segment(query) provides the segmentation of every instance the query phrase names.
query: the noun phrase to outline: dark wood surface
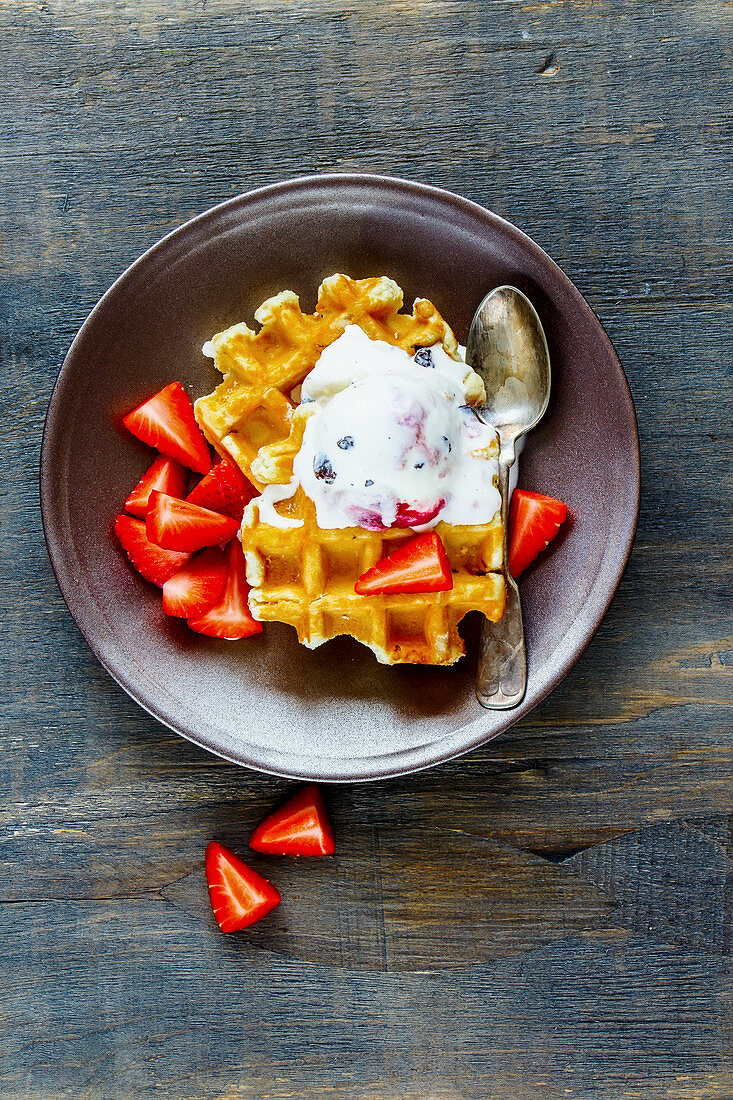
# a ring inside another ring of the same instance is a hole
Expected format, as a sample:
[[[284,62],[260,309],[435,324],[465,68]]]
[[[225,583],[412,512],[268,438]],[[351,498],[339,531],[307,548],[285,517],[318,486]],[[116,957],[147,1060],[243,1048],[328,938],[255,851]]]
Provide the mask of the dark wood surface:
[[[731,1097],[732,788],[730,586],[730,7],[721,0],[534,0],[316,0],[88,2],[19,0],[0,4],[4,70],[0,251],[3,441],[2,798],[0,805],[0,1096],[11,1098],[281,1098],[292,1097],[679,1100]],[[284,889],[283,907],[251,932],[225,938],[214,926],[203,879],[202,850],[215,837],[244,853],[250,827],[293,786],[222,763],[159,727],[97,665],[62,603],[45,552],[35,489],[43,417],[55,376],[75,331],[104,288],[146,247],[189,216],[250,187],[309,171],[383,171],[449,187],[507,216],[545,247],[588,297],[616,344],[636,398],[642,444],[643,496],[637,544],[619,593],[595,640],[572,674],[533,715],[498,741],[452,764],[411,778],[327,791],[338,833],[338,857],[318,863],[258,862]]]

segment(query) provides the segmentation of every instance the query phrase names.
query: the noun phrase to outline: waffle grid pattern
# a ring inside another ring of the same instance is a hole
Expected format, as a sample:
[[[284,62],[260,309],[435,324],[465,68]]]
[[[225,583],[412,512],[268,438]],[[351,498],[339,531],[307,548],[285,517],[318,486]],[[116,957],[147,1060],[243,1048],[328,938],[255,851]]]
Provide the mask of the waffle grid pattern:
[[[302,527],[283,529],[260,522],[256,500],[246,510],[242,532],[253,615],[262,621],[280,621],[295,627],[299,641],[311,649],[330,638],[347,633],[371,648],[383,663],[453,664],[465,651],[457,627],[468,611],[479,610],[495,622],[504,610],[504,581],[500,572],[502,525],[470,526],[438,525],[437,530],[445,546],[454,576],[454,588],[448,592],[359,596],[354,591],[355,579],[381,559],[415,536],[411,530],[368,531],[359,527],[327,531],[317,527],[314,507],[300,489],[281,511],[290,518],[301,517]]]

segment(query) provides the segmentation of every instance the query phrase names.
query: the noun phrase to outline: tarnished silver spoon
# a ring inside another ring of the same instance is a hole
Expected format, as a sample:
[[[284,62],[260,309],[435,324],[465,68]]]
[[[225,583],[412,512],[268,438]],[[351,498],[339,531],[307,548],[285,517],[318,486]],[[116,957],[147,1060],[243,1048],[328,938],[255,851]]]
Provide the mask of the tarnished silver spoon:
[[[466,361],[484,380],[488,402],[476,411],[480,417],[495,428],[500,439],[499,485],[504,536],[503,555],[507,602],[504,616],[496,623],[483,620],[476,684],[476,697],[483,706],[493,709],[510,709],[522,702],[526,689],[526,656],[520,599],[516,583],[507,569],[507,548],[509,471],[515,460],[517,440],[539,422],[548,407],[551,382],[550,359],[544,330],[535,309],[527,297],[515,287],[504,285],[490,292],[479,305],[471,325],[467,342]]]

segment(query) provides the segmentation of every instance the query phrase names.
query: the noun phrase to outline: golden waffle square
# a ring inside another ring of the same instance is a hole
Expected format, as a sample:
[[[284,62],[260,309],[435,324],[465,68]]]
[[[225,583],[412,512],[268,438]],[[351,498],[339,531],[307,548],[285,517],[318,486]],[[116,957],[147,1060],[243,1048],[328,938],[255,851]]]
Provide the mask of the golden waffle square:
[[[505,596],[501,566],[502,534],[501,523],[469,526],[438,525],[436,529],[444,544],[453,571],[454,587],[451,591],[415,594],[356,595],[354,585],[359,576],[382,558],[415,536],[408,528],[375,532],[358,527],[330,530],[318,528],[313,504],[299,488],[292,499],[276,507],[286,516],[303,519],[303,527],[283,529],[261,522],[256,499],[246,508],[242,532],[248,579],[252,587],[249,604],[256,619],[288,623],[296,629],[299,641],[311,649],[340,634],[349,634],[370,648],[382,663],[452,664],[466,651],[457,626],[469,611],[478,610],[495,622],[503,615]]]
[[[377,532],[358,527],[323,529],[317,525],[314,505],[299,487],[293,496],[272,506],[291,526],[268,522],[256,497],[245,509],[241,532],[253,615],[260,620],[282,622],[295,627],[299,641],[311,649],[338,635],[350,635],[369,647],[382,663],[453,664],[466,650],[457,626],[469,611],[478,610],[495,622],[504,612],[505,590],[502,569],[503,530],[498,513],[487,525],[437,525],[451,565],[455,587],[444,592],[360,596],[353,589],[362,572],[415,536],[413,530],[396,528]],[[196,402],[196,414],[207,436],[220,452],[230,454],[257,487],[289,483],[310,410],[306,405],[295,410],[296,389],[317,361],[323,348],[340,336],[347,324],[358,324],[372,339],[382,339],[408,352],[441,341],[447,352],[457,358],[456,338],[430,302],[416,301],[412,316],[400,313],[402,290],[386,277],[357,281],[336,274],[322,284],[315,315],[302,315],[296,296],[287,291],[266,302],[254,315],[262,326],[259,334],[240,324],[213,338],[214,361],[226,377],[216,392]],[[469,398],[476,404],[484,398],[479,380]]]

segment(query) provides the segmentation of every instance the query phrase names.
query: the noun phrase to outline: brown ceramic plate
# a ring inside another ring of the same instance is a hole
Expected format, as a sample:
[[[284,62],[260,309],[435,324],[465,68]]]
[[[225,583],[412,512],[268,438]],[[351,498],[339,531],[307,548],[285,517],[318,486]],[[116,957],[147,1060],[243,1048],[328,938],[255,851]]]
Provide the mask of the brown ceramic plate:
[[[367,780],[423,769],[486,742],[532,710],[571,669],[595,632],[617,588],[633,542],[639,500],[639,452],[635,412],[622,368],[605,331],[579,292],[548,256],[517,228],[469,201],[441,190],[395,179],[361,175],[323,175],[262,188],[209,210],[156,243],[115,282],[86,320],[67,355],[50,402],[42,450],[41,499],[47,545],[62,594],[93,652],[122,687],[155,717],[190,740],[232,761],[279,775],[332,781]],[[476,623],[465,624],[470,654],[452,669],[386,668],[352,639],[337,639],[312,652],[299,645],[291,628],[269,623],[261,636],[235,644],[195,636],[183,623],[163,616],[159,592],[134,573],[111,534],[111,523],[152,454],[121,428],[121,416],[170,380],[180,379],[194,397],[210,391],[219,379],[200,347],[214,332],[251,317],[258,303],[286,287],[298,292],[304,309],[313,310],[319,281],[336,270],[358,277],[387,273],[403,287],[408,305],[417,296],[430,297],[464,342],[476,305],[490,288],[512,282],[531,296],[547,332],[553,367],[553,394],[548,414],[526,444],[519,483],[567,501],[572,519],[566,531],[521,580],[529,664],[527,698],[514,712],[486,712],[474,700]]]

